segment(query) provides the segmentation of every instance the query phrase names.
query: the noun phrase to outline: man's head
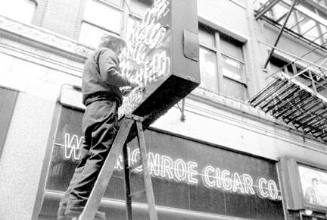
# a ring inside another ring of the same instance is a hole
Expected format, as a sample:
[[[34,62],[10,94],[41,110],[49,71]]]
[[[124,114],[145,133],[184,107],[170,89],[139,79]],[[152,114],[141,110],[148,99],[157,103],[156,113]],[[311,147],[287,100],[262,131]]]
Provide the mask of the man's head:
[[[99,45],[100,49],[102,47],[108,48],[112,50],[116,53],[119,54],[123,48],[124,47],[126,46],[126,43],[120,36],[111,34],[105,34],[101,39],[101,43]]]

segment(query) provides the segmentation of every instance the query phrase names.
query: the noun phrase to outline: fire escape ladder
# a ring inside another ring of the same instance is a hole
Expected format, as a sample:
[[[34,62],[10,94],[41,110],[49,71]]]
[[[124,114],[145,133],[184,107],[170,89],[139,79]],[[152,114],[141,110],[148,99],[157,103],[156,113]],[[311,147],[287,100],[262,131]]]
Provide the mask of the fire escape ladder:
[[[272,49],[271,49],[267,59],[265,63],[264,68],[265,69],[270,61],[270,60],[279,41],[282,35],[285,28],[294,8],[298,1],[299,0],[294,0],[294,2],[293,2],[291,7],[288,12],[287,12],[285,21],[284,22],[280,30],[277,38]],[[285,15],[285,14],[282,16],[280,17],[284,17]],[[283,19],[278,19],[281,20]]]

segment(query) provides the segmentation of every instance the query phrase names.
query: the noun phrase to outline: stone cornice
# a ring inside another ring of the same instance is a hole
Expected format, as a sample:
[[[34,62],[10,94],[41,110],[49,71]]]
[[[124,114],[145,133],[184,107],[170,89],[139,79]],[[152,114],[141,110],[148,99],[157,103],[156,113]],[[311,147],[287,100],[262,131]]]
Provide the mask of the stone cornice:
[[[45,29],[35,26],[18,22],[6,17],[0,15],[0,32],[8,35],[15,35],[26,40],[33,42],[33,44],[38,44],[43,47],[46,47],[51,50],[57,51],[61,51],[83,59],[91,52],[92,52],[92,48],[86,46],[64,36],[57,34]]]

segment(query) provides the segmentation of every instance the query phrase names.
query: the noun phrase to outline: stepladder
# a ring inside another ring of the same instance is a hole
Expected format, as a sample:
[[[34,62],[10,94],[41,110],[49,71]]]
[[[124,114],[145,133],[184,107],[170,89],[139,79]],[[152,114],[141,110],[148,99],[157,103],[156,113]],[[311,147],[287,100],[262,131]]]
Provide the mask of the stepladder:
[[[125,188],[126,208],[126,220],[133,220],[132,205],[132,199],[134,194],[144,193],[148,206],[148,212],[149,220],[158,220],[157,213],[155,207],[155,203],[152,182],[148,167],[147,158],[147,154],[144,131],[142,123],[144,118],[133,115],[125,115],[121,120],[120,127],[109,152],[104,162],[97,178],[85,207],[83,211],[79,217],[72,220],[93,220],[100,205],[101,200],[105,192],[111,178],[118,159],[122,152],[124,165]],[[132,170],[142,166],[143,173],[144,190],[138,192],[132,193],[131,190],[130,175]],[[128,156],[127,143],[131,136],[136,135],[138,142],[138,146],[140,154],[139,161],[131,166],[128,160]]]

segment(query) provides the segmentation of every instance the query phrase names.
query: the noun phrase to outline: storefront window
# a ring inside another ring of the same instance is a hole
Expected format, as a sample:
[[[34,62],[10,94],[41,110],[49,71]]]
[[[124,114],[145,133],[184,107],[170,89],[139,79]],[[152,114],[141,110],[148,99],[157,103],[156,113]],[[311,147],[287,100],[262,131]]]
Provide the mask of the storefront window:
[[[229,37],[202,26],[199,33],[200,43],[200,59],[201,87],[210,91],[230,97],[239,100],[247,100],[247,87],[245,77],[245,66],[242,47],[241,43]]]
[[[164,133],[149,128],[145,133],[146,143],[148,154],[148,161],[149,171],[152,178],[155,200],[160,218],[167,220],[199,220],[245,218],[243,219],[283,220],[283,213],[280,188],[278,182],[275,163],[262,159],[230,151],[213,146]],[[62,107],[57,126],[47,180],[43,206],[39,218],[43,220],[55,215],[60,199],[67,187],[76,165],[83,138],[81,129],[82,113],[66,107]],[[107,189],[100,209],[106,212],[109,219],[125,220],[125,209],[124,180],[122,157],[120,156],[116,164],[114,172]],[[138,208],[144,206],[145,196],[133,199],[134,208],[134,220],[146,219],[147,209]],[[131,174],[132,192],[138,191],[144,188],[141,169],[137,168]],[[139,155],[136,139],[128,144],[129,160],[132,165],[137,162]]]
[[[327,171],[325,165],[313,164],[290,157],[284,157],[280,159],[279,172],[281,177],[280,181],[281,181],[283,195],[289,199],[285,200],[286,214],[292,219],[315,220],[326,220],[327,206]]]
[[[9,0],[4,3],[2,2],[0,9],[0,15],[3,15],[21,22],[27,23],[31,23],[33,18],[36,7],[36,2],[32,0]]]

